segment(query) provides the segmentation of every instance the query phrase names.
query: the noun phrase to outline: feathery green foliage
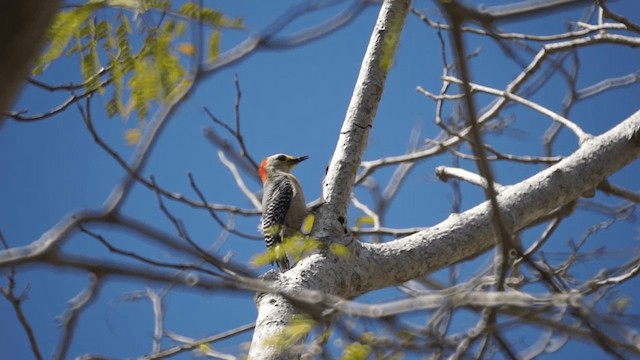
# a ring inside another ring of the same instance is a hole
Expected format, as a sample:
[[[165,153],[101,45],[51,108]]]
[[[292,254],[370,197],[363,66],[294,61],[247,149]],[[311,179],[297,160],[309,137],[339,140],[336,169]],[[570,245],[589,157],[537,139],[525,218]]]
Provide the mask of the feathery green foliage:
[[[91,15],[101,5],[88,3],[88,4],[57,14],[52,24],[48,30],[47,35],[50,42],[48,47],[45,53],[37,59],[33,71],[34,75],[41,73],[50,63],[61,55],[68,45],[70,41],[79,31],[81,27]]]
[[[208,61],[212,61],[216,59],[219,53],[221,37],[221,32],[217,30],[212,32],[209,41],[209,52]]]
[[[340,358],[342,360],[364,360],[368,358],[371,352],[371,347],[368,345],[364,345],[360,343],[356,342],[351,344],[350,344],[345,347],[342,354]]]
[[[62,55],[78,56],[80,61],[79,71],[86,92],[107,93],[106,110],[108,117],[119,115],[126,118],[134,111],[142,124],[152,107],[171,100],[172,95],[179,93],[188,80],[188,66],[193,63],[192,57],[207,50],[184,51],[186,29],[190,26],[201,26],[212,28],[204,33],[210,36],[208,40],[208,60],[216,59],[220,50],[221,30],[225,28],[243,29],[242,18],[229,18],[217,10],[199,6],[195,3],[187,3],[173,8],[170,0],[90,0],[83,4],[57,14],[47,34],[49,42],[45,50],[36,61],[32,73],[37,76]],[[158,12],[162,14],[154,24],[147,12]],[[183,49],[179,48],[182,39]]]
[[[298,314],[294,315],[281,333],[273,335],[266,343],[277,347],[280,351],[284,351],[306,336],[313,328],[316,323],[311,317],[305,314]]]

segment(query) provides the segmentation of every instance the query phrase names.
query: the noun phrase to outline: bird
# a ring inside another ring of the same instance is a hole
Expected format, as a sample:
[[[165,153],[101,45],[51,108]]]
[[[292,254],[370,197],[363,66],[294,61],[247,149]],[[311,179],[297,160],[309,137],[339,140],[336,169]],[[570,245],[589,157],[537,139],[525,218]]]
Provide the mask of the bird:
[[[285,154],[276,154],[264,158],[259,167],[259,175],[263,185],[262,210],[262,229],[267,248],[278,247],[284,239],[295,234],[300,228],[306,216],[307,210],[303,191],[297,178],[290,173],[296,165],[309,158],[306,156],[295,157]],[[284,272],[290,268],[289,260],[285,252],[275,251],[278,257],[275,261],[280,272]]]

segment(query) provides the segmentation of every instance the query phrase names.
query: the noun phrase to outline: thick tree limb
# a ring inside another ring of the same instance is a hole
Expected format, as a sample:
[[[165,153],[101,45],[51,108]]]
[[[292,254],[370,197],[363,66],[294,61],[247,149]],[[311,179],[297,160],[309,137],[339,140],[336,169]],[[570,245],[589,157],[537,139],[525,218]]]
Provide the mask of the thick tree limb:
[[[581,197],[584,193],[595,188],[609,176],[640,156],[640,110],[606,133],[587,141],[575,152],[557,164],[519,183],[507,188],[497,196],[507,230],[513,233],[525,227],[550,212]],[[344,291],[341,296],[352,297],[374,289],[400,283],[421,276],[462,260],[479,255],[495,245],[495,236],[491,223],[490,205],[486,202],[458,215],[453,215],[443,222],[429,229],[401,239],[383,244],[361,244],[360,265],[366,267],[356,284]],[[352,263],[346,267],[355,267]]]
[[[351,192],[383,91],[388,71],[392,63],[400,34],[407,16],[411,0],[386,0],[383,4],[366,52],[339,138],[323,184],[323,197],[325,204],[317,215],[313,236],[322,239],[335,239],[342,229],[346,230],[347,209],[351,199]],[[288,347],[284,349],[274,344],[290,341],[281,336],[295,311],[294,306],[278,293],[257,296],[256,301],[259,312],[249,355],[249,359],[284,359],[297,357],[296,351]],[[300,339],[295,339],[294,344],[304,340],[304,336]],[[299,278],[303,285],[307,279]],[[312,280],[309,287],[316,288]],[[285,355],[282,350],[289,350]]]
[[[438,270],[450,265],[479,255],[496,245],[496,236],[491,220],[490,204],[485,202],[460,214],[453,215],[443,222],[424,231],[386,243],[378,244],[360,243],[349,234],[345,234],[334,242],[347,244],[351,255],[345,258],[336,256],[327,250],[309,256],[278,278],[275,283],[286,293],[292,294],[301,289],[315,290],[345,298],[351,298],[370,291],[402,283]],[[497,197],[507,231],[517,232],[550,212],[579,198],[585,193],[595,188],[613,174],[640,156],[640,110],[615,127],[601,135],[585,141],[578,150],[555,165],[517,184],[505,188]],[[259,314],[252,350],[260,349],[261,336],[271,336],[278,333],[296,311],[292,305],[280,295],[270,294],[257,299]],[[325,302],[320,294],[317,303]]]
[[[392,62],[399,37],[408,13],[410,0],[385,1],[381,10],[362,63],[355,87],[332,159],[323,182],[323,197],[331,211],[339,216],[345,217],[351,197],[351,192],[364,151],[366,147],[369,133],[372,126],[383,91],[388,71]]]

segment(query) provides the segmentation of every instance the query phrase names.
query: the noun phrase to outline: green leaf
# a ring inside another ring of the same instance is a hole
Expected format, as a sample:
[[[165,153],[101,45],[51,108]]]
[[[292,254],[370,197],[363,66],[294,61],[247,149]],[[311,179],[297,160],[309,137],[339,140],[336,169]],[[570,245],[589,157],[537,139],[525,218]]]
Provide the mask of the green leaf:
[[[136,110],[139,120],[143,120],[147,115],[150,106],[150,102],[158,98],[159,92],[157,74],[156,68],[153,62],[144,59],[135,62],[133,74],[129,82],[129,86],[131,90],[131,99],[133,108]]]
[[[124,117],[127,115],[124,112],[124,107],[122,102],[124,83],[124,65],[118,59],[115,55],[111,54],[110,59],[111,75],[113,87],[113,95],[111,100],[107,104],[107,110],[109,117],[113,117],[117,113]]]
[[[252,257],[251,261],[250,261],[253,266],[259,267],[274,263],[278,259],[287,256],[282,246],[277,245],[267,249],[263,252],[259,253]]]
[[[111,29],[111,23],[105,20],[101,20],[96,26],[95,35],[96,40],[100,41],[101,40],[105,39],[109,36]]]
[[[355,227],[359,229],[362,228],[363,225],[373,225],[375,222],[372,216],[360,216],[356,219],[355,226]]]
[[[179,21],[176,25],[175,30],[174,32],[176,36],[182,36],[186,30],[187,28],[187,23],[183,21]]]
[[[118,54],[118,61],[122,64],[123,72],[128,73],[134,69],[134,60],[133,60],[131,47],[129,41],[129,35],[131,32],[131,26],[129,22],[125,16],[120,16],[120,22],[116,28],[116,43]]]
[[[274,335],[266,341],[267,344],[275,346],[282,351],[290,347],[308,334],[313,328],[315,321],[310,316],[302,314],[297,314],[292,316],[290,321],[280,333]]]
[[[168,0],[145,0],[145,4],[147,8],[151,8],[161,10],[161,11],[165,11],[169,10],[171,6],[171,2]]]
[[[384,37],[382,45],[382,55],[379,66],[384,72],[388,72],[392,65],[394,60],[395,54],[404,22],[404,18],[398,13],[394,19],[392,19],[390,27],[385,31]]]
[[[112,54],[112,50],[116,49],[116,42],[114,37],[112,33],[113,29],[112,24],[109,22],[104,22],[105,26],[104,33],[104,38],[102,44],[103,50],[108,54]],[[99,33],[103,30],[101,30],[97,32]]]
[[[334,254],[339,257],[347,257],[350,255],[350,251],[345,245],[334,243],[333,243],[329,246],[329,250]]]
[[[212,61],[216,59],[219,53],[220,45],[220,39],[221,35],[220,31],[216,30],[217,31],[213,31],[209,40],[209,48],[208,61]]]
[[[185,71],[179,61],[179,58],[170,51],[171,42],[173,37],[173,32],[175,29],[175,23],[172,21],[168,21],[165,25],[163,31],[159,33],[154,44],[155,48],[153,52],[158,67],[160,78],[160,82],[163,90],[162,95],[163,99],[167,97],[172,93],[179,81],[183,78]]]
[[[81,63],[81,71],[87,91],[91,91],[98,89],[102,94],[103,90],[99,87],[99,74],[98,74],[100,67],[99,59],[97,51],[96,28],[94,21],[88,21],[85,26],[81,29],[80,33],[85,35],[88,39],[87,45],[88,51],[83,55]]]
[[[140,0],[106,0],[107,4],[112,7],[119,7],[131,9],[135,11],[139,11],[144,9],[146,1]]]
[[[179,13],[193,19],[215,27],[235,28],[239,29],[244,27],[242,23],[242,18],[231,19],[226,17],[219,11],[209,8],[201,8],[196,4],[188,2],[181,6],[178,10]]]
[[[40,56],[35,62],[35,66],[32,71],[33,75],[37,75],[43,71],[45,67],[49,65],[54,60],[58,58],[64,51],[72,37],[77,34],[79,30],[95,9],[99,8],[102,4],[95,4],[89,3],[67,11],[59,12],[55,17],[52,24],[47,32],[47,37],[49,41],[49,45],[45,53]]]
[[[371,352],[371,347],[368,345],[364,345],[360,343],[356,342],[345,347],[345,348],[340,358],[342,360],[364,360],[368,358]]]
[[[106,107],[106,109],[108,117],[111,118],[116,114],[120,112],[120,110],[118,107],[118,101],[115,95],[107,102]]]
[[[178,10],[179,13],[192,18],[197,19],[197,16],[199,9],[198,5],[191,2],[186,2],[188,3],[183,4]]]

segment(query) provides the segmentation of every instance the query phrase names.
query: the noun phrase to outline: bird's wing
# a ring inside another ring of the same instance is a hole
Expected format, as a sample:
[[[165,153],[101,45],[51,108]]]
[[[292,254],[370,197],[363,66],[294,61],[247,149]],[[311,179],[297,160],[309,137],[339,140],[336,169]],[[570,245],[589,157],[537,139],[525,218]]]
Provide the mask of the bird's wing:
[[[281,228],[284,223],[287,212],[290,206],[293,195],[293,185],[288,179],[284,178],[273,184],[275,190],[271,193],[271,199],[266,199],[263,202],[263,210],[262,225],[267,247],[271,247],[276,242],[281,242],[280,234]]]

